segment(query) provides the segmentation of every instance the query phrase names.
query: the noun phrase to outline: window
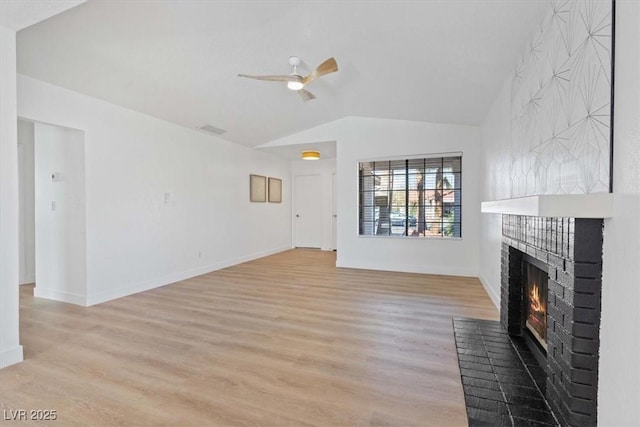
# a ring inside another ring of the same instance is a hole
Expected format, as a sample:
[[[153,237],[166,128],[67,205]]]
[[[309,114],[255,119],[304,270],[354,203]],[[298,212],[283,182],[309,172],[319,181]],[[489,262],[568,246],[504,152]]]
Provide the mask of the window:
[[[359,163],[359,235],[374,236],[445,237],[461,237],[461,169],[462,157],[458,155],[447,157],[435,157],[363,162]]]

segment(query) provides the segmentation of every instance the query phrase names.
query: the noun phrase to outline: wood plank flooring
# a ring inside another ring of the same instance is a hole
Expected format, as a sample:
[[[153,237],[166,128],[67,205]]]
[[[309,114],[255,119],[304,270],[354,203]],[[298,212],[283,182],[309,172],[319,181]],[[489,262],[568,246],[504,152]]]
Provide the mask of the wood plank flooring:
[[[4,419],[9,410],[56,409],[56,422],[33,421],[33,425],[80,426],[169,426],[466,426],[466,415],[453,335],[452,317],[499,318],[496,310],[477,279],[335,268],[335,253],[296,249],[88,308],[34,298],[32,286],[21,286],[21,338],[25,354],[25,362],[0,370],[0,425],[23,425]]]

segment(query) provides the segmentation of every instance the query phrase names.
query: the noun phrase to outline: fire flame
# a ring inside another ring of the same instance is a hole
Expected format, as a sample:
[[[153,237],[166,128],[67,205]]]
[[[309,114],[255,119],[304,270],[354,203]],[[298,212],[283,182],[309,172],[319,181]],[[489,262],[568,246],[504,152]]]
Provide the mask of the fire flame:
[[[530,305],[532,313],[544,313],[544,308],[541,303],[538,284],[534,283],[530,291]]]

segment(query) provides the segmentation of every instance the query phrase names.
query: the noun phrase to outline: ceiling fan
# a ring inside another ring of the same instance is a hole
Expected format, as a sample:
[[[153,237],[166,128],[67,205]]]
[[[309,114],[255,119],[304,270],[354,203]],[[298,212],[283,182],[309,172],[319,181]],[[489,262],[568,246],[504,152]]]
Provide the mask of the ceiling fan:
[[[324,75],[338,71],[337,63],[333,57],[326,60],[321,64],[307,76],[302,76],[297,72],[297,68],[302,62],[299,57],[291,56],[288,61],[292,68],[292,72],[288,75],[255,75],[237,74],[240,77],[266,81],[271,81],[286,82],[289,89],[297,91],[305,102],[312,99],[315,99],[315,95],[305,89],[306,85],[318,78]]]

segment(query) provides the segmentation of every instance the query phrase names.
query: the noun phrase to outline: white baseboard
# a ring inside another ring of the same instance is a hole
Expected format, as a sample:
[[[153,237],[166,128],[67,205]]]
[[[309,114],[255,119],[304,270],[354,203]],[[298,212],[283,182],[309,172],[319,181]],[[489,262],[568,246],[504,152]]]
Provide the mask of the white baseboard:
[[[490,282],[480,275],[479,279],[486,292],[498,310],[500,310],[500,297],[495,291],[489,284],[489,283]]]
[[[130,285],[102,292],[87,296],[86,306],[89,306],[102,303],[123,297],[150,290],[201,275],[249,261],[292,249],[291,245],[288,245],[224,261],[175,273]]]
[[[36,284],[34,291],[34,297],[48,299],[77,305],[86,306],[86,296],[84,295],[45,288]]]
[[[373,270],[389,271],[413,273],[456,276],[471,277],[477,277],[478,274],[476,270],[468,268],[454,268],[444,267],[437,265],[394,264],[387,264],[373,263],[369,261],[355,260],[345,261],[339,258],[336,260],[336,267]]]
[[[19,285],[26,285],[35,283],[35,275],[29,275],[25,277],[21,277],[19,280]]]
[[[10,349],[0,351],[0,369],[23,361],[23,348],[21,344],[17,346]]]

